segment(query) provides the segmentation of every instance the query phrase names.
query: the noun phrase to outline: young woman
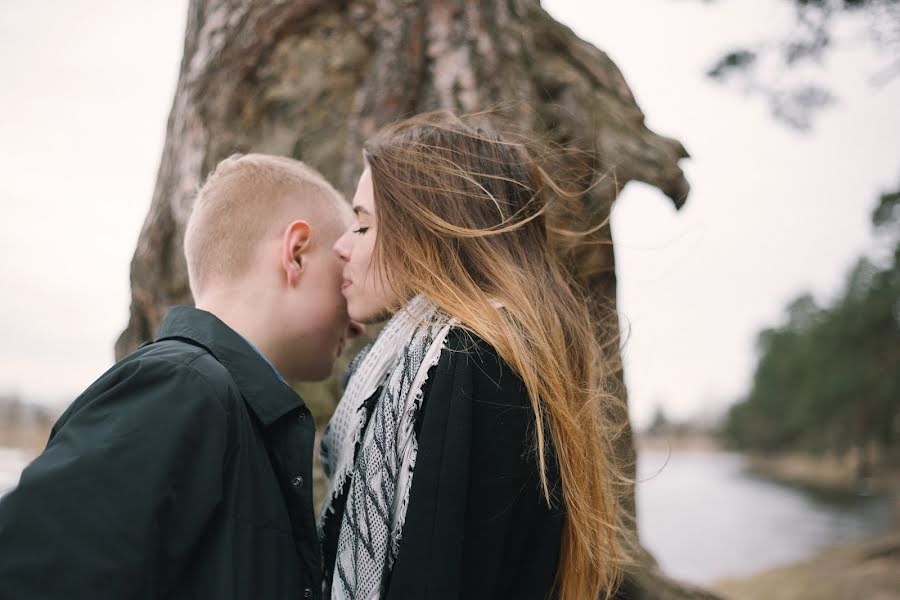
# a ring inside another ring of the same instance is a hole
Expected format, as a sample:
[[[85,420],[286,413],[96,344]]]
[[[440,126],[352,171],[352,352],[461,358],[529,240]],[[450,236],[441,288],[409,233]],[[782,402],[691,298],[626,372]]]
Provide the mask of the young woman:
[[[603,391],[608,376],[588,309],[588,299],[574,283],[552,249],[546,210],[561,194],[524,148],[447,113],[419,116],[387,128],[364,146],[365,168],[352,204],[357,223],[333,247],[345,263],[343,290],[352,319],[364,322],[388,321],[379,336],[352,363],[344,394],[322,441],[322,460],[332,488],[321,518],[327,585],[331,598],[436,599],[440,598],[591,599],[615,591],[623,555],[618,542],[617,474],[611,451],[611,427],[604,416],[613,397]]]

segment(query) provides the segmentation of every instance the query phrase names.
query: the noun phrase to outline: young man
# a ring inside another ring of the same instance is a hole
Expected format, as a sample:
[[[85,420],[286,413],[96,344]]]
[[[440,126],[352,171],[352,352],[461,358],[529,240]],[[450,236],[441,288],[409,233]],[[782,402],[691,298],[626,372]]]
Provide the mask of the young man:
[[[201,188],[184,236],[190,286],[198,308],[174,307],[165,317],[156,340],[120,361],[76,399],[53,429],[47,449],[23,472],[19,486],[0,501],[0,598],[129,598],[213,598],[217,599],[318,598],[321,594],[321,561],[312,503],[312,456],[315,426],[304,401],[284,382],[326,378],[347,337],[356,334],[340,290],[342,265],[330,249],[350,221],[349,207],[321,175],[296,160],[248,154],[223,160]]]

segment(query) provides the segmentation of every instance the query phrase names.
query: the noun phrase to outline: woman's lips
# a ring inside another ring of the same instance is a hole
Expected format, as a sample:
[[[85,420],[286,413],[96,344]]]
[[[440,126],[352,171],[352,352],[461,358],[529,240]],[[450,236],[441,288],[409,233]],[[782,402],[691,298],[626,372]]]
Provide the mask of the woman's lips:
[[[345,290],[345,289],[351,285],[352,285],[352,281],[347,279],[344,279],[341,286],[341,291]]]

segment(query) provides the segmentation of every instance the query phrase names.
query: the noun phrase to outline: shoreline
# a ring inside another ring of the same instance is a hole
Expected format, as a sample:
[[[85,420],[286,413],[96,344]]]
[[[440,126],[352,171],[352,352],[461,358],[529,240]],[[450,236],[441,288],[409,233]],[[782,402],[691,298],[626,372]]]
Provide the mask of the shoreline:
[[[48,425],[44,426],[36,425],[25,427],[15,427],[3,424],[0,424],[0,447],[20,450],[28,454],[32,459],[42,452],[46,446],[52,426]]]
[[[710,435],[700,434],[659,435],[635,434],[634,439],[635,450],[639,454],[644,451],[667,452],[728,452],[716,438]]]
[[[796,453],[767,456],[747,454],[749,471],[754,475],[785,484],[803,488],[822,493],[853,495],[892,494],[900,500],[900,467],[878,469],[864,477],[860,477],[856,465],[851,461],[830,456],[817,457]],[[898,504],[895,521],[900,521],[900,504]]]
[[[765,455],[729,449],[712,435],[700,433],[658,435],[635,434],[635,449],[638,454],[645,451],[660,452],[713,452],[736,453],[746,457],[749,472],[753,475],[786,485],[824,493],[856,495],[868,495],[876,493],[892,493],[900,498],[900,465],[875,469],[864,477],[859,476],[857,463],[852,459],[829,456],[814,456],[799,452]],[[900,505],[896,516],[900,522]]]
[[[753,575],[723,579],[715,582],[708,588],[730,600],[834,600],[857,599],[900,600],[900,528],[895,527],[893,532],[872,539],[835,545],[825,549],[811,558],[763,571]]]

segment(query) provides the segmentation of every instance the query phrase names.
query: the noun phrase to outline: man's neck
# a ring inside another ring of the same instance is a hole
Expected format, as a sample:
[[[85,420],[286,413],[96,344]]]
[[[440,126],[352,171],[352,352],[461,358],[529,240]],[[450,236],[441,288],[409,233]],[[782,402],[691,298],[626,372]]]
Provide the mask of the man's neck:
[[[207,293],[197,299],[196,307],[211,313],[240,335],[265,357],[269,362],[274,364],[272,352],[274,344],[267,332],[260,322],[259,315],[266,312],[265,303],[257,296],[251,300],[232,290],[223,290],[216,293]]]

